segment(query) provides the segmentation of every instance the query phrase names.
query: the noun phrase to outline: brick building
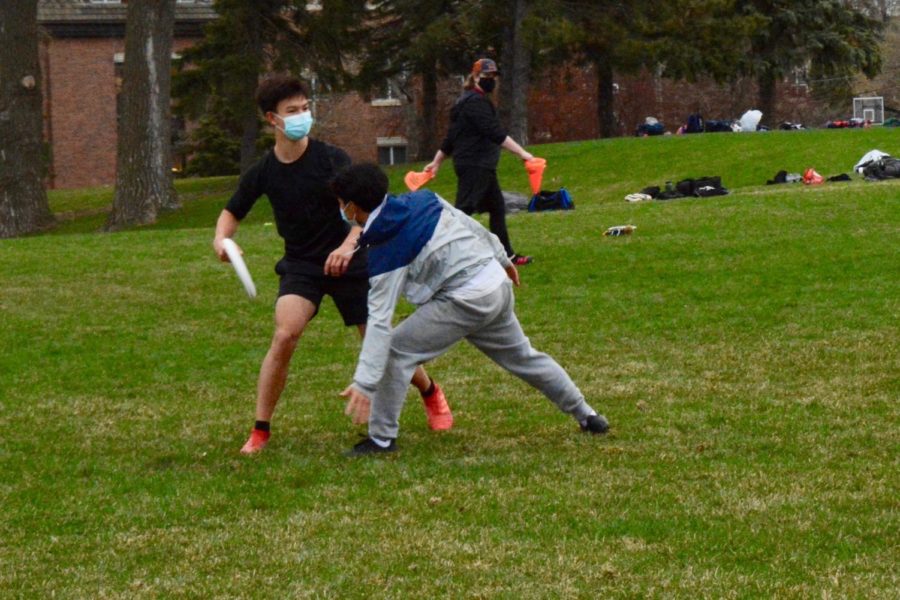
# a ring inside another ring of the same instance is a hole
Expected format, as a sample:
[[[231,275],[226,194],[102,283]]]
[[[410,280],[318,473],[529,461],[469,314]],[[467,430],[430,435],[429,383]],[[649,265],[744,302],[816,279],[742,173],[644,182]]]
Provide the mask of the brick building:
[[[117,98],[124,47],[125,7],[121,0],[40,0],[38,21],[46,33],[41,50],[45,97],[45,131],[51,151],[50,188],[71,188],[109,184],[115,180]],[[345,148],[354,159],[391,164],[404,163],[418,155],[419,114],[414,81],[405,94],[389,81],[377,96],[367,101],[356,94],[316,94],[313,80],[314,136]],[[734,119],[755,106],[756,85],[748,79],[723,86],[707,80],[694,83],[672,82],[648,72],[617,78],[616,111],[621,135],[630,135],[646,116],[655,116],[674,132],[690,113],[699,112],[707,119]],[[599,136],[599,121],[596,111],[596,78],[591,68],[571,66],[538,77],[529,97],[529,144],[593,139]],[[848,116],[846,110],[831,111],[813,100],[803,80],[796,77],[781,82],[778,89],[778,114],[764,116],[764,122],[774,124],[785,119],[819,127],[827,118]],[[209,0],[177,0],[175,53],[201,39],[203,24],[216,17]],[[448,79],[439,85],[438,138],[445,133],[450,106],[461,91],[462,77]],[[884,98],[887,107],[898,92],[895,65],[899,51],[888,42],[886,64],[893,72],[885,74],[882,87],[861,79],[858,85],[864,90],[892,89],[894,96]],[[437,148],[424,148],[425,155],[431,155]]]
[[[729,120],[739,118],[746,110],[756,107],[757,89],[753,80],[741,79],[728,86],[708,80],[691,83],[670,81],[645,72],[617,78],[615,106],[620,135],[631,135],[646,116],[655,116],[674,132],[692,112],[700,112],[705,118]],[[389,158],[414,158],[418,153],[417,140],[418,112],[416,104],[396,96],[364,102],[355,94],[344,94],[317,100],[317,135],[346,149],[356,159],[376,160],[376,151],[379,162],[390,163]],[[599,118],[597,114],[597,80],[592,68],[571,66],[540,77],[540,85],[533,86],[528,97],[529,143],[535,144],[592,139],[599,137]],[[764,122],[797,121],[817,126],[829,119],[829,110],[812,98],[806,85],[799,81],[785,80],[779,85],[777,98],[778,114],[766,118]],[[438,137],[444,135],[449,119],[449,109],[462,90],[463,77],[444,81],[439,88],[439,104],[437,117]],[[425,149],[428,157],[438,148],[433,148]]]
[[[758,92],[755,81],[745,77],[728,84],[720,84],[708,79],[695,82],[673,82],[650,72],[617,77],[615,100],[620,135],[631,135],[647,116],[656,117],[674,133],[690,114],[698,112],[708,119],[731,120],[756,107]],[[321,100],[317,114],[320,137],[347,149],[354,158],[387,162],[389,158],[418,156],[417,134],[419,107],[401,94],[386,92],[384,98],[365,103],[355,93]],[[597,114],[597,80],[592,68],[571,65],[536,77],[528,99],[529,144],[596,139],[599,135],[599,118]],[[820,127],[831,119],[852,117],[852,107],[828,107],[813,97],[801,69],[779,82],[776,98],[777,114],[763,116],[763,122],[773,127],[784,121],[798,122],[810,127]],[[884,67],[882,75],[871,81],[861,76],[853,83],[857,94],[883,96],[886,112],[900,115],[900,19],[894,18],[887,30],[883,49]],[[444,82],[439,86],[437,123],[439,139],[446,130],[450,108],[461,91],[461,76]],[[437,147],[424,150],[429,157]]]
[[[117,97],[121,82],[121,70],[124,58],[126,6],[118,0],[41,0],[39,4],[38,21],[44,32],[41,49],[41,65],[43,78],[45,135],[50,149],[48,186],[52,188],[72,188],[111,184],[115,179],[117,113]],[[202,38],[202,25],[215,17],[210,0],[177,0],[174,48],[175,53]]]

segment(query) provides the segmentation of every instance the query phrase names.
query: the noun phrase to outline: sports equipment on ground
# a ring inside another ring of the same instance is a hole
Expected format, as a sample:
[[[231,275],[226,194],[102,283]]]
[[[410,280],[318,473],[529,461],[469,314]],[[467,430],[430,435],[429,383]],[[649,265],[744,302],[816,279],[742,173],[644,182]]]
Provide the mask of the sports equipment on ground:
[[[614,226],[607,229],[603,234],[605,236],[616,236],[629,235],[635,231],[637,227],[633,225],[622,225],[618,226]]]

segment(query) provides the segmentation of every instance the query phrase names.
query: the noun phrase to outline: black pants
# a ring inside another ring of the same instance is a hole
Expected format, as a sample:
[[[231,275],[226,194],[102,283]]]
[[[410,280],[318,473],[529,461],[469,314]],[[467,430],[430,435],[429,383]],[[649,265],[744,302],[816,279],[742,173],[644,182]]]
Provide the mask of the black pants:
[[[482,212],[489,212],[489,230],[498,237],[508,256],[513,256],[514,252],[511,246],[506,224],[506,210],[505,203],[495,170],[478,167],[453,165],[458,179],[458,184],[456,200],[456,208],[469,215]]]

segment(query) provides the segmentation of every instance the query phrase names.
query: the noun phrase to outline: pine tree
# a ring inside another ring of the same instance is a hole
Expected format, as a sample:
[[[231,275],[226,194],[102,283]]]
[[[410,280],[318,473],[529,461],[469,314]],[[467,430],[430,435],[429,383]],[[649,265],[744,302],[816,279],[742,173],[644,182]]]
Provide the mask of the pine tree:
[[[249,168],[259,156],[258,141],[262,122],[253,97],[260,77],[269,71],[287,71],[302,76],[314,75],[321,88],[339,89],[345,81],[345,65],[357,47],[359,36],[353,35],[365,13],[365,0],[322,0],[317,3],[300,0],[217,0],[214,6],[219,18],[207,25],[203,41],[183,52],[177,67],[173,90],[178,114],[196,121],[205,115],[205,125],[192,136],[195,156],[204,158],[190,169],[195,173],[202,172],[202,164],[210,164],[209,154],[217,150],[209,145],[210,140],[220,140],[219,135],[230,136],[240,140],[240,171]],[[214,164],[216,170],[225,163]]]
[[[196,128],[191,133],[191,158],[184,172],[189,176],[209,176],[232,175],[240,172],[241,143],[240,132],[237,126],[238,121],[230,106],[221,98],[217,96],[210,99],[210,110],[200,118]]]
[[[751,49],[748,59],[742,66],[741,72],[756,77],[759,89],[759,109],[770,119],[775,119],[777,83],[794,68],[809,66],[814,92],[849,96],[851,77],[860,71],[871,78],[881,70],[880,42],[882,38],[883,22],[872,18],[838,0],[739,0],[737,6],[742,13],[758,17],[762,24],[750,35]]]
[[[614,77],[618,74],[634,73],[647,68],[673,79],[693,79],[707,75],[722,80],[734,74],[735,65],[746,49],[746,35],[753,21],[752,17],[733,13],[733,0],[672,0],[668,2],[641,0],[626,2],[615,0],[542,0],[534,11],[544,19],[542,47],[545,58],[552,58],[559,63],[571,61],[592,66],[597,76],[597,111],[601,137],[612,137],[621,133],[615,114]]]
[[[358,55],[359,67],[354,74],[353,85],[365,95],[382,86],[390,78],[400,79],[408,98],[413,101],[412,83],[421,82],[421,111],[418,125],[417,159],[424,160],[433,156],[438,143],[436,118],[438,101],[438,80],[467,71],[473,61],[494,43],[494,38],[479,39],[475,31],[475,24],[479,22],[482,3],[457,0],[385,0],[374,4],[374,9],[364,22],[365,37]]]

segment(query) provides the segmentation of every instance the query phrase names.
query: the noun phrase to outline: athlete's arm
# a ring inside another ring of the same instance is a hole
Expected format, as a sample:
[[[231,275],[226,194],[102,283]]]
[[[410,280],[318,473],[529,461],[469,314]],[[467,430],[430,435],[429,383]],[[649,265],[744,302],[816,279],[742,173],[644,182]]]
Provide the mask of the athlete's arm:
[[[345,239],[339,247],[330,253],[325,262],[324,271],[326,275],[338,277],[346,273],[353,255],[356,249],[357,243],[363,229],[358,226],[353,226]]]
[[[532,154],[529,153],[510,137],[507,135],[501,145],[501,147],[518,156],[525,162],[534,158]]]
[[[215,252],[221,261],[226,262],[230,262],[224,248],[222,241],[226,238],[232,238],[238,229],[239,221],[229,210],[223,209],[217,221],[213,246]]]

